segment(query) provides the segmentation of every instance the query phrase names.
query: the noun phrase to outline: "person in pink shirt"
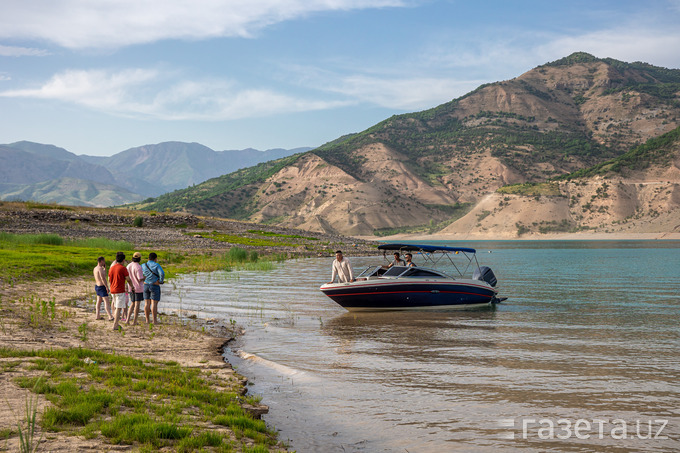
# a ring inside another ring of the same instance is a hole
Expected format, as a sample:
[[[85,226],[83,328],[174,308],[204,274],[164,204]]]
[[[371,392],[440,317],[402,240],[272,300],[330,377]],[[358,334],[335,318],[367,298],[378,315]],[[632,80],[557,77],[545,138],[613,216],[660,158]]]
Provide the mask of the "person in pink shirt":
[[[132,262],[128,264],[127,268],[132,285],[130,292],[131,303],[128,311],[126,325],[129,325],[133,312],[134,316],[133,325],[136,325],[140,306],[140,302],[144,299],[143,288],[145,278],[140,263],[141,259],[141,255],[138,251],[133,254]]]

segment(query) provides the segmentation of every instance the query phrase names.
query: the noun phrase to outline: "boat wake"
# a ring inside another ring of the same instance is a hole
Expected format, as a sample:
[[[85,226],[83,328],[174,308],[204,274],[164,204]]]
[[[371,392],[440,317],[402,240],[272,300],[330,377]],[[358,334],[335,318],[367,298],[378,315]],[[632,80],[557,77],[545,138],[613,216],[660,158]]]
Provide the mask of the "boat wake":
[[[234,352],[239,358],[265,366],[285,376],[292,377],[294,376],[299,379],[301,377],[306,377],[306,372],[292,368],[260,357],[254,354],[249,353],[242,350],[238,350]]]

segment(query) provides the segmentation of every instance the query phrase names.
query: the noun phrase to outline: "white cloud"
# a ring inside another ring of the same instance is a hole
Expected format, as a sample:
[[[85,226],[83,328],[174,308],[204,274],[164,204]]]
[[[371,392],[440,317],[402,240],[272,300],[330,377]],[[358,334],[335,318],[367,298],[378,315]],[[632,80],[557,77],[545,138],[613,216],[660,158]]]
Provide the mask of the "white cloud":
[[[406,0],[155,0],[60,0],[3,0],[0,22],[0,38],[47,40],[68,48],[113,48],[165,39],[199,39],[236,36],[246,37],[269,25],[305,16],[316,12],[404,6]]]
[[[0,45],[0,56],[9,57],[35,56],[46,56],[50,54],[46,50],[40,49],[21,47]]]
[[[154,80],[157,76],[157,71],[134,69],[113,73],[102,70],[85,71],[81,70],[71,70],[55,75],[46,83],[38,88],[10,90],[0,93],[2,97],[31,98],[60,100],[103,110],[108,109],[119,109],[128,96],[130,89],[141,84]]]
[[[483,82],[476,80],[457,80],[449,78],[420,77],[396,79],[390,78],[372,77],[361,75],[344,76],[336,83],[330,83],[326,85],[329,91],[340,93],[359,102],[369,103],[387,108],[405,110],[416,110],[430,108],[458,97],[478,87]]]
[[[11,80],[11,76],[7,73],[3,72],[0,72],[0,81],[7,81]]]
[[[282,66],[280,73],[290,82],[306,88],[341,96],[349,102],[356,104],[361,103],[395,110],[416,110],[429,108],[450,101],[467,93],[488,81],[454,76],[448,71],[430,71],[421,64],[405,58],[398,66],[360,66],[355,63],[342,62],[338,67],[333,69],[289,64]],[[439,74],[423,76],[424,72]]]
[[[344,101],[322,101],[297,98],[266,89],[241,89],[232,82],[214,79],[194,81],[171,80],[177,75],[171,72],[146,69],[130,69],[116,72],[101,70],[71,70],[57,74],[39,88],[0,91],[0,97],[29,98],[55,100],[82,106],[109,114],[137,118],[151,118],[167,120],[190,120],[217,121],[332,108],[348,104]]]

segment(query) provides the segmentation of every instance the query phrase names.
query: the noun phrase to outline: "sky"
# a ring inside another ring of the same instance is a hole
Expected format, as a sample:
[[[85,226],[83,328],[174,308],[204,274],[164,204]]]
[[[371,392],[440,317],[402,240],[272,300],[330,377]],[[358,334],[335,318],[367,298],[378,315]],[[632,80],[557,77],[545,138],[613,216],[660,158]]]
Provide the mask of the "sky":
[[[2,0],[0,7],[0,144],[24,140],[55,145],[77,154],[108,156],[136,146],[171,141],[197,142],[216,150],[315,147],[349,133],[362,131],[392,115],[429,109],[463,95],[482,84],[510,79],[540,65],[579,51],[629,62],[641,61],[668,68],[680,68],[680,0],[612,1],[357,0]]]

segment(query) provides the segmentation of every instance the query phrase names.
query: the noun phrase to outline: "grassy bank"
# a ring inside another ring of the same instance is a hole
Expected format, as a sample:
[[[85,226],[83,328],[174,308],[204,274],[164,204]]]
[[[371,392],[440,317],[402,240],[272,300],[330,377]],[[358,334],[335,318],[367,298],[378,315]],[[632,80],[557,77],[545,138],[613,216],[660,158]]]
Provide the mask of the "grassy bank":
[[[113,445],[130,445],[134,451],[184,451],[251,452],[282,451],[274,434],[253,412],[251,406],[257,406],[258,398],[244,396],[243,382],[227,368],[214,345],[215,340],[199,328],[193,330],[169,319],[167,324],[127,326],[123,331],[113,331],[107,321],[94,321],[91,314],[70,304],[91,288],[91,274],[98,256],[105,256],[109,264],[118,250],[131,257],[134,251],[146,252],[130,243],[98,239],[69,240],[54,234],[0,234],[0,280],[5,296],[0,295],[0,354],[0,386],[6,406],[12,407],[14,422],[0,421],[0,449],[31,451],[47,442],[50,450],[60,438],[64,446],[61,451],[85,449],[107,450]],[[225,252],[207,252],[202,254],[154,249],[169,278],[181,272],[240,269],[271,269],[284,255],[263,257],[256,252],[233,247]],[[64,276],[73,278],[73,285],[67,279],[66,305],[56,303],[50,291],[57,280],[64,282]],[[179,356],[190,365],[182,365],[167,359]],[[200,360],[203,354],[211,355],[210,360]],[[23,388],[24,400],[16,400]]]
[[[104,256],[110,264],[115,257],[116,252],[123,251],[129,260],[134,252],[144,250],[134,248],[133,244],[123,241],[114,241],[103,238],[95,238],[75,240],[68,240],[54,234],[13,234],[0,232],[0,283],[12,285],[17,282],[26,281],[42,281],[53,278],[71,276],[89,276],[97,263],[97,256]],[[168,278],[172,278],[175,274],[197,271],[231,270],[235,268],[258,269],[272,269],[274,261],[283,261],[286,257],[282,254],[261,257],[256,251],[247,252],[239,248],[234,247],[225,252],[208,252],[199,254],[176,251],[158,250],[148,250],[156,252]]]
[[[181,367],[177,363],[147,360],[143,361],[129,357],[103,353],[95,350],[78,348],[55,350],[29,351],[0,348],[0,358],[11,359],[4,362],[2,372],[10,374],[17,385],[32,392],[27,415],[31,415],[30,407],[36,407],[36,399],[42,398],[50,402],[35,423],[40,423],[43,431],[59,432],[91,438],[101,435],[111,444],[134,445],[141,451],[152,451],[169,448],[180,452],[200,450],[222,452],[265,452],[276,443],[275,436],[262,421],[251,418],[240,405],[245,400],[233,388],[209,372]],[[23,432],[26,445],[36,445],[39,439],[30,437],[31,426],[19,424],[15,430]]]

